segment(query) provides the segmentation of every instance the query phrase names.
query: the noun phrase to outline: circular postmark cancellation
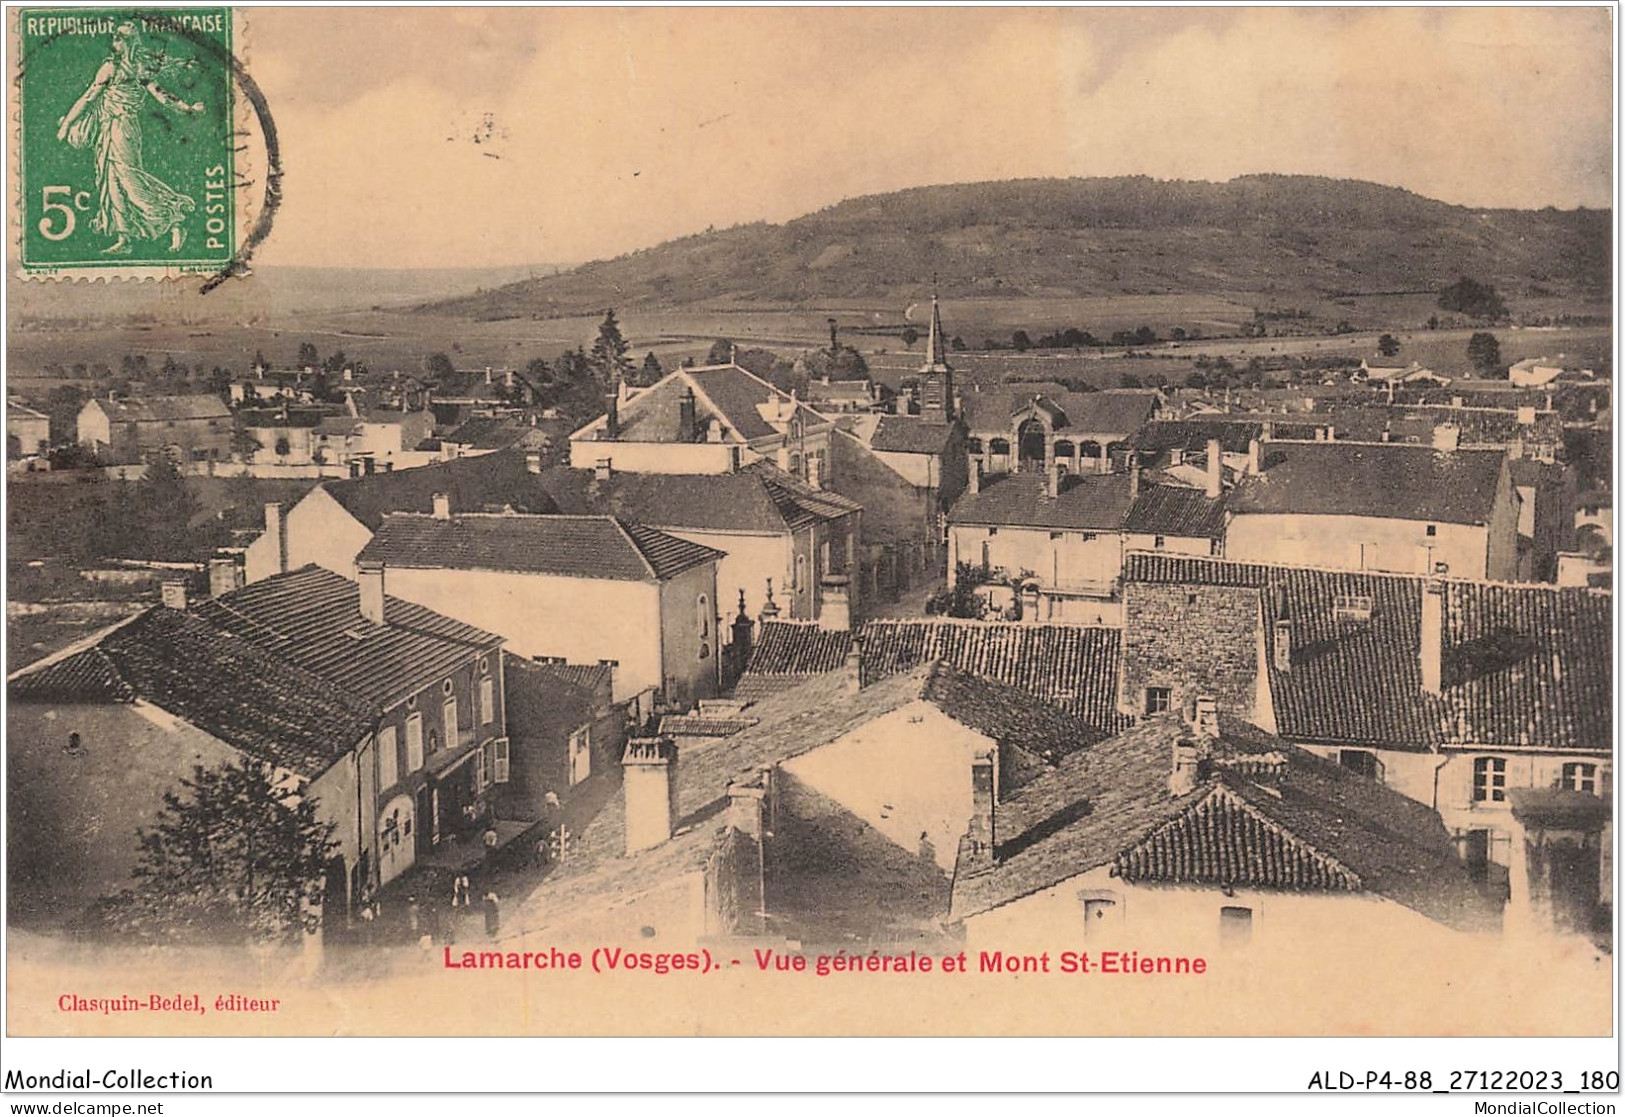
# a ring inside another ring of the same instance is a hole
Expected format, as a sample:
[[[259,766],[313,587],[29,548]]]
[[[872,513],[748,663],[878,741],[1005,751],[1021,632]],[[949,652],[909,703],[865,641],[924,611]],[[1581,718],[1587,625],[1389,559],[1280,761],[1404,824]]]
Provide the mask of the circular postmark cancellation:
[[[247,271],[247,258],[268,233],[281,194],[276,132],[263,97],[240,61],[239,24],[230,8],[154,9],[17,9],[12,27],[17,113],[14,119],[18,256],[24,278],[163,278],[204,275],[204,291]]]

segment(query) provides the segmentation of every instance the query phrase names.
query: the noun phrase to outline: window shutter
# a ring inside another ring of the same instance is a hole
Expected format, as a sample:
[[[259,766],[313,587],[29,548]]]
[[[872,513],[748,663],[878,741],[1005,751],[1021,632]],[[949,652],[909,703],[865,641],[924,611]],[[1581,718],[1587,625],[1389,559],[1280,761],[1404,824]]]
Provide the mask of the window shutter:
[[[509,781],[510,762],[509,751],[509,741],[506,737],[495,739],[492,743],[493,764],[494,770],[493,777],[495,783],[504,784]]]

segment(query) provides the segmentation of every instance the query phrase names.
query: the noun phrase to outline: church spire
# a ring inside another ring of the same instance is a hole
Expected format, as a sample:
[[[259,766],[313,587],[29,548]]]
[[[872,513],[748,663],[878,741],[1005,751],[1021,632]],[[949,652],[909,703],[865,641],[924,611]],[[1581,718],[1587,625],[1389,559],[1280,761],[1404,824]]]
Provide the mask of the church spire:
[[[948,367],[946,359],[946,344],[944,338],[935,275],[933,278],[932,309],[927,351],[927,362],[921,372],[939,372],[946,371]]]

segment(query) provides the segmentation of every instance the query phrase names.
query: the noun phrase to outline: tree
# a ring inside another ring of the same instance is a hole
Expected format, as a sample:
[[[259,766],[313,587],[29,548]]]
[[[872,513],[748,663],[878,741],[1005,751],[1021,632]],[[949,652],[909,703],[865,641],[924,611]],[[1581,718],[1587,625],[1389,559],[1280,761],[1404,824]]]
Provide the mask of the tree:
[[[914,326],[910,325],[904,327],[900,336],[907,348],[911,348],[919,340],[920,336],[919,332]]]
[[[297,935],[304,926],[304,900],[318,895],[328,859],[336,847],[333,826],[318,819],[316,800],[305,793],[305,785],[276,781],[272,765],[246,758],[213,768],[195,767],[191,778],[182,778],[179,789],[166,792],[153,829],[140,831],[141,855],[133,874],[136,883],[102,905],[103,919],[112,929],[144,938],[173,941],[282,941]]]
[[[1380,355],[1384,357],[1394,357],[1401,350],[1400,342],[1392,334],[1384,333],[1378,340],[1377,348]]]
[[[924,608],[928,615],[943,615],[956,618],[981,620],[986,617],[989,607],[987,598],[975,592],[978,587],[993,581],[993,573],[988,567],[961,561],[957,564],[953,587],[944,589],[927,600]]]
[[[1438,297],[1438,306],[1444,310],[1467,315],[1471,317],[1496,321],[1508,317],[1507,307],[1494,288],[1462,276],[1457,282],[1441,290]]]
[[[424,368],[427,377],[438,387],[445,389],[456,379],[456,369],[450,357],[442,352],[435,352],[425,359]]]
[[[661,379],[664,374],[664,370],[659,360],[653,352],[649,350],[646,354],[642,367],[641,380],[644,385],[652,385]]]
[[[308,368],[314,368],[320,364],[320,358],[318,350],[312,342],[307,341],[300,343],[296,360],[296,367],[301,369]]]
[[[1501,350],[1497,338],[1492,334],[1485,332],[1475,332],[1470,338],[1467,345],[1467,356],[1480,375],[1487,377],[1501,377],[1506,375],[1506,369],[1502,364]]]
[[[1032,347],[1032,343],[1030,338],[1026,331],[1022,330],[1016,330],[1012,335],[1012,347],[1018,352],[1024,352]]]
[[[627,356],[629,345],[621,333],[613,308],[607,310],[589,354],[589,361],[595,374],[603,385],[611,385],[618,379],[629,379],[634,366]]]
[[[710,365],[726,364],[732,360],[735,349],[735,344],[730,338],[716,338],[707,353],[705,364]]]

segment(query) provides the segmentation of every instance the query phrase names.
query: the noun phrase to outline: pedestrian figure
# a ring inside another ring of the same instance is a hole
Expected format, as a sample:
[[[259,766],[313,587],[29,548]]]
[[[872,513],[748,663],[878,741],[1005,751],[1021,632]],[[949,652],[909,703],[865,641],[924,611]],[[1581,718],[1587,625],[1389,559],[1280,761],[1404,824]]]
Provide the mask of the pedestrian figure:
[[[490,891],[485,894],[483,904],[484,912],[485,928],[487,935],[493,938],[498,934],[500,919],[500,907],[498,895],[494,891]]]
[[[421,933],[421,916],[420,907],[415,895],[408,895],[406,908],[409,930],[414,939]]]
[[[454,909],[459,907],[468,908],[471,903],[469,879],[466,875],[458,875],[454,880],[452,905]]]
[[[487,827],[482,836],[485,860],[489,861],[496,851],[499,839],[494,825]]]

